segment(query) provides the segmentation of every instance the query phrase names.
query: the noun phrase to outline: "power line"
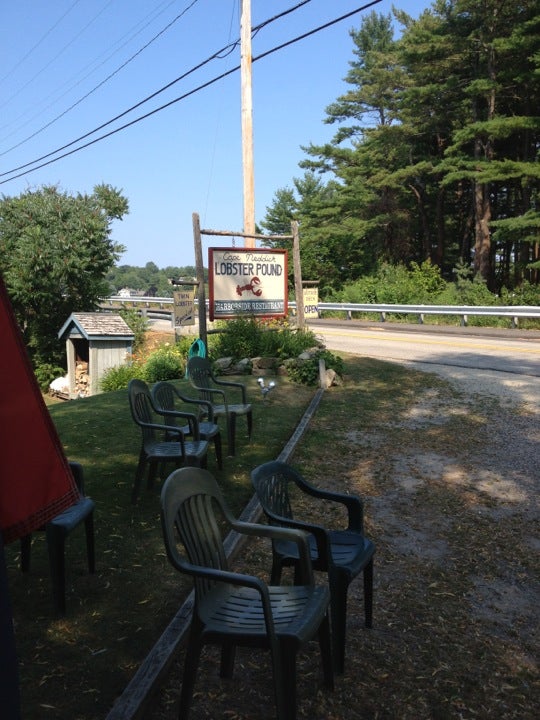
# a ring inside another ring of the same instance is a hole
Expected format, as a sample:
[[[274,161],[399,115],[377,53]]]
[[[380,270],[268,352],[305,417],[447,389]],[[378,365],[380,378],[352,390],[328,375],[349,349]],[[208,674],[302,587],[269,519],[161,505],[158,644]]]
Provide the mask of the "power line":
[[[38,77],[64,53],[97,19],[101,15],[103,14],[108,7],[112,4],[114,0],[109,0],[106,4],[85,26],[73,39],[69,42],[44,66],[29,80],[13,94],[7,99],[4,105],[9,103],[16,97],[30,84]]]
[[[44,34],[26,53],[12,68],[9,72],[4,75],[0,80],[0,84],[4,82],[8,78],[17,70],[58,26],[62,21],[74,8],[81,0],[74,0],[73,4],[66,10],[60,18]]]
[[[48,128],[89,97],[125,67],[153,43],[158,38],[162,35],[195,4],[199,0],[192,0],[194,1],[178,15],[166,26],[141,48],[111,73],[96,86],[51,120],[43,126],[19,142],[13,145],[0,153],[0,157],[2,157],[26,143]],[[304,5],[309,4],[313,0],[303,0],[294,6],[264,21],[252,29],[255,36],[263,27],[295,11]],[[212,60],[216,57],[221,57],[220,53],[225,51],[229,54],[229,46],[227,46],[220,51],[212,56]],[[37,116],[33,116],[28,122],[30,122]],[[113,122],[119,117],[117,117],[108,122]],[[156,95],[149,95],[150,99]],[[96,129],[99,130],[103,125]],[[169,84],[166,89],[171,86]],[[18,130],[21,129],[19,125]]]
[[[45,100],[50,100],[51,96],[65,87],[73,80],[71,86],[63,93],[29,118],[26,122],[21,125],[20,124],[10,133],[3,138],[6,139],[20,130],[42,114],[44,110],[54,106],[60,99],[66,95],[94,73],[98,68],[103,66],[123,48],[142,32],[158,17],[178,0],[165,0],[160,7],[156,8],[146,15],[142,20],[138,22],[127,32],[112,46],[112,50],[101,53],[94,61],[89,63],[70,79],[63,83],[57,91],[52,91]],[[36,109],[37,102],[33,98],[31,107],[24,111],[10,122],[2,126],[3,129],[18,122],[22,118],[29,112]],[[77,81],[76,78],[89,69],[89,71]],[[5,154],[14,148],[10,148],[1,154]],[[98,61],[106,55],[105,59]]]
[[[221,54],[228,50],[230,54],[238,44],[238,40],[222,48],[214,54],[149,96],[145,98],[121,113],[97,127],[72,141],[34,160],[7,171],[0,174],[0,178],[25,168],[60,152],[101,130],[116,121],[138,108],[180,81],[210,62],[217,57],[225,57]],[[130,123],[123,127],[129,127]],[[44,163],[46,165],[51,163]]]
[[[52,151],[33,160],[7,171],[0,173],[0,177],[6,176],[40,162],[66,149],[99,131],[128,114],[170,88],[175,84],[184,79],[204,66],[216,58],[222,59],[232,53],[234,49],[238,46],[240,41],[236,40],[222,48],[200,63],[184,73],[169,83],[121,113],[90,131],[70,142]],[[252,29],[253,34],[258,33],[260,29],[273,22],[295,11],[313,0],[300,0],[302,1],[275,16],[264,21]],[[199,0],[194,0],[193,4]]]
[[[176,98],[135,119],[59,156],[5,180],[0,181],[1,185],[40,169],[78,152],[120,132],[142,121],[203,90],[239,70],[240,64],[232,68]],[[373,0],[364,5],[302,34],[280,44],[265,52],[253,57],[252,62],[256,62],[270,55],[318,33],[378,4],[382,0]],[[162,89],[147,98],[115,118],[66,145],[44,156],[26,164],[0,174],[3,177],[24,168],[61,151],[98,131],[107,125],[138,107],[164,90]],[[176,80],[165,87],[170,87]]]
[[[69,107],[35,132],[11,147],[0,153],[1,157],[24,144],[45,130],[81,103],[99,89],[137,57],[170,28],[200,0],[193,0],[190,4],[142,47],[97,85]]]

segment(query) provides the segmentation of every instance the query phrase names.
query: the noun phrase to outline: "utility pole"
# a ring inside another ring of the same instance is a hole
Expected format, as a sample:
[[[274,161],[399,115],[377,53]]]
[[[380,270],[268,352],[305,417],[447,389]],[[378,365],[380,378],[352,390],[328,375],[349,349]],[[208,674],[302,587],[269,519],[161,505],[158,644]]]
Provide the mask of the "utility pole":
[[[252,99],[252,62],[251,39],[251,13],[250,0],[241,0],[241,27],[240,31],[241,45],[241,102],[242,136],[243,182],[244,224],[243,230],[246,235],[255,235],[255,210],[254,187],[253,150]],[[255,238],[245,237],[245,247],[255,247]]]

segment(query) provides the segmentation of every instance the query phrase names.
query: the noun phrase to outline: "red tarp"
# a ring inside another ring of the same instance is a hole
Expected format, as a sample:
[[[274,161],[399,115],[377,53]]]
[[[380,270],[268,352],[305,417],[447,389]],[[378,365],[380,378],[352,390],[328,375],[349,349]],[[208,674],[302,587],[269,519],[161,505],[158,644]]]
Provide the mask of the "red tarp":
[[[74,482],[61,444],[41,394],[1,276],[0,277],[0,528],[4,543],[9,543],[35,530],[79,499],[79,494]]]

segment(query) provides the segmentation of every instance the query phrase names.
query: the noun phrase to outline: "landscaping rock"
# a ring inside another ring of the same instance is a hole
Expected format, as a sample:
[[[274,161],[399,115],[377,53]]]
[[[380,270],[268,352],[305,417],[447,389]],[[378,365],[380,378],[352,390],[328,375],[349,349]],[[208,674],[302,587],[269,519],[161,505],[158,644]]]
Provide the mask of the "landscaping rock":
[[[214,364],[217,372],[219,373],[223,373],[227,371],[231,368],[233,361],[233,357],[223,357],[225,358],[220,358],[216,360]]]

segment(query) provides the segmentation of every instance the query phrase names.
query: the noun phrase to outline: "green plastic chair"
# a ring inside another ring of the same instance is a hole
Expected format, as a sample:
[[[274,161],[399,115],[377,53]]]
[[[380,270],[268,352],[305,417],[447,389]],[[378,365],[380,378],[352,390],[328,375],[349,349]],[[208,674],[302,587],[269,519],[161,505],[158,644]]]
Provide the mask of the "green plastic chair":
[[[334,661],[336,673],[344,673],[346,634],[347,595],[350,583],[359,574],[363,572],[365,627],[372,628],[373,582],[373,558],[375,550],[374,544],[364,536],[363,517],[363,502],[359,497],[317,488],[306,481],[298,471],[285,463],[278,461],[271,461],[254,469],[251,474],[251,481],[264,512],[271,524],[304,530],[309,533],[310,554],[314,570],[327,573],[331,597],[331,613]],[[348,525],[346,529],[329,529],[319,524],[304,521],[295,516],[290,486],[294,486],[311,497],[344,505],[348,515]],[[279,582],[283,566],[296,566],[299,561],[298,552],[292,543],[280,539],[273,542],[273,560],[271,576],[271,583]]]
[[[177,466],[188,464],[198,466],[205,465],[208,447],[208,441],[198,439],[190,441],[186,441],[181,429],[174,425],[168,425],[158,422],[159,414],[153,404],[149,387],[143,380],[133,379],[128,383],[128,395],[131,414],[134,421],[141,429],[142,439],[138,462],[131,499],[134,504],[138,498],[140,486],[148,464],[147,486],[151,489],[157,474],[158,466],[165,463],[173,463]],[[191,419],[195,422],[197,417],[193,415]],[[177,440],[170,440],[173,435]]]
[[[159,381],[150,389],[154,405],[166,424],[176,425],[178,419],[188,423],[180,426],[185,438],[190,436],[196,440],[201,439],[209,441],[213,440],[218,468],[222,470],[222,450],[221,435],[219,425],[214,422],[212,403],[184,396],[173,384],[167,381]],[[183,407],[197,406],[196,416],[203,407],[206,420],[198,418],[194,422],[192,418],[193,414],[179,410],[183,403]]]
[[[297,531],[237,521],[231,514],[214,477],[206,470],[198,468],[181,468],[173,472],[166,480],[161,493],[161,521],[167,555],[175,569],[194,578],[195,599],[186,652],[180,700],[179,717],[186,719],[190,710],[202,646],[209,643],[221,646],[221,677],[233,677],[235,646],[261,647],[270,651],[278,720],[293,720],[296,716],[296,654],[308,640],[319,638],[325,685],[333,690],[333,672],[328,611],[330,597],[327,587],[315,587],[305,534]],[[223,526],[242,534],[265,537],[294,543],[298,547],[299,560],[298,585],[270,586],[256,576],[232,572],[229,568],[220,530]]]
[[[64,615],[66,611],[66,605],[65,544],[68,536],[71,532],[84,523],[85,528],[87,557],[89,572],[93,574],[95,570],[94,519],[95,502],[85,495],[84,484],[84,475],[82,465],[75,462],[69,462],[69,466],[80,494],[79,500],[53,518],[39,530],[45,530],[50,570],[53,600],[55,612],[60,615]],[[31,533],[21,538],[20,544],[21,550],[21,570],[27,573],[30,569],[31,545]]]
[[[210,359],[203,357],[194,356],[189,359],[187,365],[187,373],[191,384],[198,392],[200,399],[211,402],[215,419],[225,418],[227,430],[228,450],[232,457],[235,453],[236,420],[237,416],[245,416],[247,420],[248,439],[252,434],[252,404],[247,402],[246,386],[239,382],[223,380],[213,374]]]

